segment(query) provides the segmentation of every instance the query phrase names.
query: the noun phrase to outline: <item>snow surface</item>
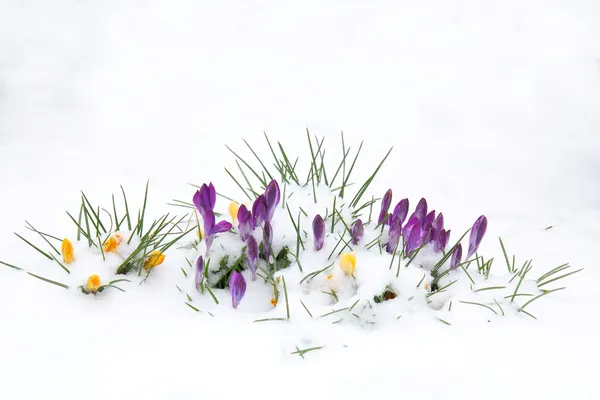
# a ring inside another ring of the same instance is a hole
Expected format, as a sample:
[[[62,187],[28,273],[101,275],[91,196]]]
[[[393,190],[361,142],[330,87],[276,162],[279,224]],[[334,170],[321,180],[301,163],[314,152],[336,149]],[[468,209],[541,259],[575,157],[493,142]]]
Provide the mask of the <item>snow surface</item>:
[[[304,310],[293,308],[291,323],[251,323],[245,313],[224,309],[218,317],[191,311],[172,287],[158,280],[181,266],[175,254],[158,267],[155,279],[125,293],[114,291],[95,297],[60,289],[0,265],[0,398],[113,398],[184,399],[200,397],[281,396],[287,398],[357,398],[388,396],[419,399],[544,398],[592,399],[600,397],[596,382],[599,337],[596,250],[598,244],[600,124],[600,6],[594,1],[442,1],[300,2],[86,1],[4,1],[0,3],[0,172],[1,201],[0,259],[36,272],[60,273],[11,233],[27,233],[23,221],[61,237],[75,232],[64,210],[77,211],[80,189],[96,202],[107,205],[120,184],[140,203],[146,178],[151,180],[149,213],[156,216],[173,208],[165,204],[173,199],[192,199],[190,183],[214,182],[218,190],[239,195],[222,168],[236,166],[225,145],[243,149],[242,136],[266,154],[262,131],[303,157],[308,153],[304,128],[326,139],[326,148],[339,152],[339,131],[353,149],[366,140],[357,169],[365,178],[391,145],[395,150],[368,192],[379,197],[390,186],[396,195],[416,201],[424,196],[436,210],[444,212],[446,225],[463,232],[482,213],[490,222],[480,253],[496,258],[495,268],[503,268],[499,236],[520,261],[533,257],[535,277],[566,261],[585,271],[566,280],[567,288],[530,305],[538,321],[522,315],[494,319],[488,310],[473,307],[459,311],[449,327],[428,313],[419,313],[369,329],[293,318]],[[299,348],[326,346],[301,358],[290,353]]]

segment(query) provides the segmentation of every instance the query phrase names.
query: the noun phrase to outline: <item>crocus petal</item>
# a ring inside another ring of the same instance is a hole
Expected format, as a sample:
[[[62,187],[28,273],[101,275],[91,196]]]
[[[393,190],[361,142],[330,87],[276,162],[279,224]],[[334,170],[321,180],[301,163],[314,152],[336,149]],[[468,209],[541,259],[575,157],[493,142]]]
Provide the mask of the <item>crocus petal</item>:
[[[406,245],[406,250],[405,252],[407,255],[421,246],[423,238],[422,230],[419,223],[416,223],[412,228],[408,237]]]
[[[232,305],[235,310],[239,305],[246,292],[246,282],[242,274],[236,271],[235,271],[230,275],[229,287],[232,300]]]
[[[352,227],[351,231],[351,235],[352,243],[356,246],[364,235],[364,227],[361,219],[357,219],[359,220],[356,220]]]
[[[210,185],[203,184],[200,190],[200,204],[202,208],[213,210],[215,206],[216,202],[216,191],[212,183],[208,184]]]
[[[467,260],[474,254],[475,254],[486,232],[487,228],[487,218],[482,214],[475,222],[472,228],[470,233],[468,253],[466,258]]]
[[[259,253],[257,241],[253,236],[249,236],[247,240],[246,252],[248,261],[249,267],[252,273],[252,280],[255,281],[256,279],[256,274],[257,268],[256,263],[258,259],[258,253]]]
[[[355,270],[356,264],[356,257],[354,254],[350,253],[343,253],[340,257],[339,265],[341,270],[348,275],[353,275]]]
[[[273,235],[272,228],[269,222],[265,221],[263,229],[263,251],[265,258],[268,262],[272,245]]]
[[[104,252],[107,253],[116,253],[119,244],[114,236],[112,236],[105,242],[104,247]]]
[[[400,219],[401,224],[404,223],[405,219],[408,214],[409,204],[409,200],[406,198],[400,201],[396,206],[393,213],[393,219],[398,218]]]
[[[446,233],[445,242],[444,240],[443,246],[444,250],[446,248],[450,238],[451,230],[447,230]]]
[[[312,223],[313,231],[315,248],[317,251],[321,250],[324,244],[325,228],[325,223],[322,217],[318,214],[314,217],[313,224]]]
[[[239,208],[237,217],[238,221],[238,229],[241,235],[242,241],[246,241],[251,233],[254,229],[254,220],[250,212],[244,204]]]
[[[213,227],[212,234],[222,233],[228,231],[232,228],[232,224],[230,222],[223,220],[218,223]]]
[[[280,201],[280,191],[279,186],[276,180],[272,180],[266,188],[264,196],[265,197],[267,213],[266,211],[266,217],[270,222],[272,219],[275,211]]]
[[[200,291],[200,284],[202,279],[203,273],[204,264],[204,260],[202,256],[199,256],[196,263],[195,268],[195,272],[194,279],[196,290]]]
[[[444,225],[443,215],[441,212],[435,219],[432,224],[432,231],[433,231],[431,240],[433,241],[437,240],[438,235],[440,234],[443,229]]]
[[[213,236],[213,231],[215,224],[215,216],[213,211],[209,209],[204,209],[203,222],[204,226],[204,230],[203,235],[205,239],[209,239],[208,238]]]
[[[433,222],[435,219],[435,209],[428,214],[426,216],[423,220],[422,225],[422,229],[427,230],[432,227]]]
[[[421,198],[421,199],[418,203],[414,212],[410,218],[415,217],[419,219],[422,222],[427,214],[427,203],[425,198]]]
[[[462,246],[463,245],[459,244],[455,247],[455,249],[451,258],[450,268],[457,268],[460,263],[461,263],[462,257]]]
[[[150,271],[152,269],[156,266],[161,265],[165,258],[165,256],[162,252],[158,251],[153,251],[145,261],[144,264],[144,268],[146,271]]]
[[[435,252],[439,252],[445,249],[445,248],[447,241],[446,236],[447,238],[447,233],[443,228],[437,235],[434,241],[433,240],[434,246],[434,250]]]
[[[402,227],[399,218],[395,218],[390,225],[388,242],[386,246],[386,250],[388,253],[392,253],[396,250],[402,231]]]
[[[194,195],[193,198],[193,203],[200,214],[203,216],[203,208],[201,200],[201,194],[200,190],[197,190]]]
[[[416,217],[411,217],[403,229],[403,234],[405,242],[407,242],[410,236],[411,232],[416,226],[420,226],[420,220]]]
[[[253,202],[252,213],[255,222],[255,226],[262,224],[266,220],[267,214],[267,207],[266,200],[264,196],[265,195],[261,195]]]
[[[63,260],[66,264],[68,264],[72,263],[75,259],[74,255],[74,251],[72,243],[67,239],[65,238],[62,242],[61,249]]]
[[[101,281],[99,276],[95,274],[89,277],[87,281],[87,291],[91,293],[95,293],[100,287],[101,285]]]
[[[388,211],[391,204],[392,196],[392,190],[388,189],[384,195],[381,204],[381,209],[378,220],[378,225],[382,224],[382,223],[386,222],[386,221],[388,217]],[[391,222],[392,221],[387,221],[387,222]]]
[[[236,223],[237,221],[237,217],[240,206],[235,202],[231,201],[228,207],[228,212],[230,216],[233,223]]]

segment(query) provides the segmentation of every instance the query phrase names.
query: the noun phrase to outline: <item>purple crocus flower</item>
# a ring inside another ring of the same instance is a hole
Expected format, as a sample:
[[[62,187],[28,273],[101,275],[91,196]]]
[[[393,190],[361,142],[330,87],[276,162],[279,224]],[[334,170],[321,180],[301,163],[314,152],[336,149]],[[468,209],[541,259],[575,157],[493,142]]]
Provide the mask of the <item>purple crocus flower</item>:
[[[433,241],[434,245],[434,250],[435,252],[439,252],[445,249],[447,244],[449,235],[448,236],[449,230],[448,232],[443,229],[440,229],[442,230],[438,233]]]
[[[317,251],[321,250],[324,244],[325,228],[325,223],[322,217],[318,214],[314,217],[313,224],[312,223],[313,231],[315,248]]]
[[[382,200],[381,205],[381,209],[378,220],[378,225],[381,225],[383,223],[391,224],[391,222],[393,222],[388,220],[388,211],[391,204],[392,196],[392,190],[388,189],[385,194]]]
[[[406,197],[405,199],[403,199],[397,204],[395,208],[392,216],[392,220],[399,217],[401,225],[405,220],[407,216],[409,207],[409,201]]]
[[[399,218],[395,218],[391,223],[389,231],[389,237],[388,242],[386,246],[386,250],[389,254],[393,253],[397,246],[402,232],[402,226]]]
[[[200,255],[197,260],[196,264],[195,265],[195,272],[194,279],[196,290],[200,291],[200,284],[202,279],[203,273],[204,264],[204,260],[202,255]]]
[[[206,257],[208,257],[210,253],[211,246],[215,235],[219,233],[227,232],[232,228],[232,224],[227,221],[223,220],[215,224],[215,216],[213,211],[209,209],[204,209],[203,223],[204,221],[204,231],[206,247]]]
[[[482,214],[475,222],[472,228],[470,233],[468,253],[466,258],[467,260],[474,254],[475,254],[486,232],[487,226],[487,218]]]
[[[423,234],[421,227],[421,221],[416,217],[411,217],[404,229],[403,235],[406,243],[406,247],[405,254],[409,254],[421,246],[423,238],[422,236]]]
[[[364,234],[364,227],[361,219],[357,219],[359,220],[356,220],[352,227],[351,232],[351,238],[352,244],[357,245]]]
[[[254,225],[257,226],[261,225],[265,221],[267,220],[267,203],[264,195],[260,195],[254,202],[252,208],[252,214],[254,218]]]
[[[230,277],[229,286],[230,292],[232,299],[232,305],[235,310],[239,305],[246,292],[246,282],[242,274],[234,270]]]
[[[432,224],[432,235],[431,240],[433,241],[437,240],[438,235],[440,234],[443,229],[444,225],[443,213],[440,213],[435,219]]]
[[[423,222],[427,214],[427,203],[425,198],[421,198],[421,199],[418,203],[415,210],[411,216],[411,218],[414,217],[418,218],[420,222]]]
[[[455,248],[451,259],[450,268],[457,268],[460,263],[461,263],[462,257],[462,245],[458,244]]]
[[[238,210],[238,216],[237,214],[238,224],[238,229],[241,235],[242,241],[246,241],[255,227],[254,224],[254,219],[251,213],[244,204]]]
[[[264,196],[266,204],[266,213],[265,220],[271,221],[275,211],[280,201],[280,191],[279,186],[276,180],[272,180],[266,188]]]
[[[197,190],[193,198],[193,202],[195,206],[203,218],[205,210],[209,210],[213,211],[216,203],[216,191],[213,184],[211,182],[209,185],[203,184],[199,190]]]
[[[430,230],[435,219],[435,210],[430,211],[423,220],[422,225],[422,229],[427,231]]]
[[[247,240],[246,252],[248,260],[249,267],[252,273],[252,280],[255,281],[256,279],[256,274],[257,268],[256,263],[258,259],[258,245],[256,240],[251,234]]]
[[[265,258],[268,262],[270,256],[270,252],[272,244],[273,236],[272,228],[269,222],[265,221],[263,229],[263,251]]]

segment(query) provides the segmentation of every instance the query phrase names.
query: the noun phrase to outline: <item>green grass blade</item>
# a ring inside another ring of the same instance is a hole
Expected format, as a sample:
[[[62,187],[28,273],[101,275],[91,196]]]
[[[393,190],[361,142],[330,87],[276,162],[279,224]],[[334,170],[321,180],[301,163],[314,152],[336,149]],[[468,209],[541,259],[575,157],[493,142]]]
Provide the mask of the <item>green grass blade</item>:
[[[20,235],[16,233],[14,233],[14,234],[30,246],[44,256],[50,260],[52,260],[52,258],[50,255],[39,248]]]
[[[8,263],[1,261],[0,260],[0,264],[1,264],[14,269],[17,270],[24,270],[24,269]]]
[[[121,188],[124,201],[125,209],[125,213],[127,221],[128,230],[131,231],[132,229],[130,215],[127,198],[123,187],[121,184],[120,187]]]
[[[63,288],[65,289],[69,289],[69,287],[67,285],[51,280],[40,276],[30,272],[28,272],[26,273],[36,278],[41,280],[52,284]]]

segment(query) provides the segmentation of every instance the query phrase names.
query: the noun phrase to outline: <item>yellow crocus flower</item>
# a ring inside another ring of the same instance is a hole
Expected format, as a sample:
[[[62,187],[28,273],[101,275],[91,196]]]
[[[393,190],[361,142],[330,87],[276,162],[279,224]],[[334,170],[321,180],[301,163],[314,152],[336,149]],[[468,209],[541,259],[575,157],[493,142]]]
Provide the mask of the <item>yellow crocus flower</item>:
[[[101,284],[101,283],[100,279],[98,275],[94,274],[88,278],[87,284],[87,288],[88,292],[93,293],[94,293],[100,288]]]
[[[356,256],[353,254],[349,253],[345,253],[341,255],[339,265],[341,270],[347,274],[349,275],[353,275],[354,273],[355,268],[356,264]]]
[[[104,252],[109,253],[116,253],[119,244],[117,240],[114,236],[111,236],[105,243],[104,248]]]
[[[239,205],[235,202],[232,201],[229,205],[228,210],[230,216],[234,224],[235,223],[237,222],[237,216],[239,208]]]
[[[329,274],[326,278],[327,280],[331,280],[333,278],[332,274]]]
[[[162,252],[158,251],[153,251],[155,252],[150,253],[148,258],[144,263],[144,270],[149,271],[156,266],[161,264],[164,260],[165,256]]]
[[[277,304],[277,300],[274,298],[272,298],[271,301],[272,306],[275,307]]]
[[[74,253],[73,245],[72,244],[69,240],[65,238],[62,242],[61,251],[62,251],[63,261],[67,264],[69,264],[75,260]]]

